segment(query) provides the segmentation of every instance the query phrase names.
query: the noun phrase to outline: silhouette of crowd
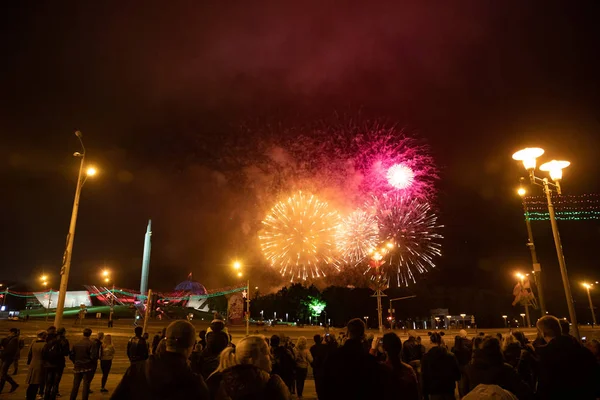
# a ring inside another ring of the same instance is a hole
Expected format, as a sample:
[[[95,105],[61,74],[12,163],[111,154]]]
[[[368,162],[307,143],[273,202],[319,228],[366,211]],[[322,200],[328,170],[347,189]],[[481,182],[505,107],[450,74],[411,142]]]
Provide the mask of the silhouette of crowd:
[[[592,340],[584,345],[569,333],[569,324],[552,316],[546,316],[537,321],[538,338],[531,342],[519,331],[491,336],[480,334],[472,338],[463,330],[449,342],[443,332],[429,332],[424,341],[416,331],[408,331],[408,339],[404,342],[392,331],[382,336],[366,335],[365,324],[359,318],[349,321],[345,331],[336,336],[328,333],[315,335],[311,347],[304,336],[293,341],[282,335],[248,335],[234,345],[223,320],[215,317],[208,329],[198,333],[189,321],[177,320],[154,336],[151,342],[138,326],[127,344],[127,355],[131,363],[112,394],[110,399],[208,399],[215,400],[244,399],[303,399],[305,382],[311,368],[318,399],[404,399],[408,400],[485,399],[574,399],[600,399],[600,342]],[[50,328],[46,331],[39,331],[29,350],[27,360],[28,366],[26,400],[56,399],[67,356],[72,361],[74,376],[70,399],[76,400],[81,385],[82,398],[86,400],[91,392],[90,387],[99,363],[102,374],[100,392],[109,392],[105,387],[115,352],[111,336],[100,332],[93,339],[91,328],[84,329],[82,337],[70,346],[63,329]],[[11,393],[20,386],[9,375],[10,367],[18,368],[19,351],[24,347],[17,328],[0,342],[0,393],[8,381]]]

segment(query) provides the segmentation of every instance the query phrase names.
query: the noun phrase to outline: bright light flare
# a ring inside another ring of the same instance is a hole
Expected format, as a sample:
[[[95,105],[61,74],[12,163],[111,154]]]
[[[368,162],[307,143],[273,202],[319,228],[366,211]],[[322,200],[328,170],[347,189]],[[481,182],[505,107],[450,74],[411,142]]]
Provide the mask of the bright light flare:
[[[235,261],[233,264],[233,268],[237,270],[239,270],[241,267],[241,263],[239,261]]]
[[[582,287],[583,285],[586,289],[590,290],[588,289],[592,288],[593,284],[589,284],[584,282],[583,284],[582,282]]]
[[[562,177],[562,170],[570,165],[569,161],[552,160],[541,165],[539,170],[549,172],[551,179],[555,181],[559,181]]]
[[[536,159],[544,154],[544,150],[540,148],[525,148],[514,153],[512,156],[513,160],[522,161],[524,166],[526,170],[531,170],[535,169],[536,165]]]
[[[97,169],[94,167],[89,167],[88,169],[87,167],[86,174],[87,176],[92,177],[96,175],[97,173]]]
[[[527,192],[525,188],[521,187],[519,187],[517,191],[518,195],[522,197],[526,195]]]
[[[407,166],[403,164],[395,164],[388,169],[387,174],[388,183],[395,188],[400,190],[405,189],[411,186],[414,180],[414,173],[412,169]]]
[[[297,278],[304,279],[325,276],[321,269],[323,265],[335,263],[335,230],[339,223],[338,213],[329,206],[327,202],[320,201],[316,196],[299,191],[287,199],[276,204],[262,222],[263,228],[259,235],[259,240],[262,252],[272,266],[279,269],[282,275],[289,276],[291,281]]]

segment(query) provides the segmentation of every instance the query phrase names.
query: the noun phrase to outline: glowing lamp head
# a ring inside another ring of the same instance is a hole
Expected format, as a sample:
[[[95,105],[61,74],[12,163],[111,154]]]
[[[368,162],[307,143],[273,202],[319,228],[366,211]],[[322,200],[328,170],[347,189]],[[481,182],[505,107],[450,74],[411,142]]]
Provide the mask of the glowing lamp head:
[[[521,317],[525,317],[527,315],[525,313],[521,313],[520,315]]]
[[[92,177],[96,175],[97,173],[97,169],[93,167],[88,167],[86,171],[86,175],[89,177]]]
[[[582,284],[585,288],[589,290],[593,285],[594,284],[583,283]]]
[[[461,317],[464,318],[466,317],[466,314],[460,314]]]
[[[570,162],[566,161],[552,160],[541,165],[540,168],[541,171],[548,171],[552,180],[557,181],[562,180],[562,170],[570,165]]]
[[[109,275],[109,271],[107,270],[103,270],[102,274],[104,277],[108,277]]]
[[[243,276],[242,272],[238,272],[237,275],[238,277],[242,277]]]
[[[518,195],[522,197],[526,195],[527,192],[525,188],[521,187],[519,187],[517,191]]]
[[[235,261],[233,264],[233,268],[237,270],[239,270],[241,267],[241,263],[239,261]]]
[[[46,281],[47,280],[47,276],[46,275],[42,275],[40,279],[43,281]]]
[[[502,315],[502,318],[506,319],[507,317],[507,315]]]
[[[411,186],[413,182],[414,178],[414,173],[411,168],[403,164],[395,164],[388,169],[387,174],[388,183],[392,186],[397,189],[405,189]]]
[[[524,166],[526,170],[530,171],[535,169],[536,165],[536,159],[541,156],[544,152],[544,150],[540,148],[525,148],[513,154],[512,156],[513,160],[522,161]]]

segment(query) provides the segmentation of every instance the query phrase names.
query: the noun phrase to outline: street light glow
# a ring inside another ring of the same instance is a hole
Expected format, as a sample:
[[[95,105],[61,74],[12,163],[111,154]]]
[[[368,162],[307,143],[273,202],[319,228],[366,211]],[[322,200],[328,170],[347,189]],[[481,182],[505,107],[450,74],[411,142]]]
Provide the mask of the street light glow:
[[[238,272],[237,275],[238,277],[242,277],[243,276],[242,272]]]
[[[584,283],[581,284],[585,287],[585,288],[589,290],[593,285],[594,284],[589,284],[584,282]]]
[[[86,174],[88,177],[92,177],[96,175],[97,173],[97,169],[94,167],[90,167],[86,170]]]
[[[517,191],[518,195],[522,197],[527,193],[526,189],[523,187],[519,187]]]
[[[40,279],[43,281],[46,281],[47,280],[47,276],[46,275],[42,275]]]
[[[548,171],[552,180],[555,181],[559,181],[562,177],[562,170],[570,165],[570,161],[564,161],[552,160],[541,165],[540,168],[541,171]]]
[[[235,261],[233,264],[233,268],[237,270],[241,268],[241,263],[239,261]]]
[[[513,160],[522,161],[524,166],[526,170],[534,170],[536,166],[536,159],[544,154],[544,150],[540,148],[525,148],[514,153],[512,156]]]

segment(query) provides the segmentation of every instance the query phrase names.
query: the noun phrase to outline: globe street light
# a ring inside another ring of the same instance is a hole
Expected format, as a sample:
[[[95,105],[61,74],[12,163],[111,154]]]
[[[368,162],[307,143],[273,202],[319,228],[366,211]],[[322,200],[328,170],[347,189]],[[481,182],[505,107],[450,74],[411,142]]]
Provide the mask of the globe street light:
[[[592,328],[597,324],[596,321],[595,311],[593,306],[590,290],[592,288],[593,284],[583,283],[582,284],[586,289],[589,302],[590,308],[592,315]]]
[[[61,328],[63,315],[71,263],[74,238],[78,212],[81,191],[87,177],[91,177],[97,174],[97,170],[90,166],[84,173],[85,161],[85,148],[82,139],[82,135],[80,131],[74,132],[80,143],[82,151],[74,153],[74,156],[80,158],[80,164],[72,212],[68,235],[67,234],[66,248],[63,257],[62,267],[60,272],[61,278],[59,289],[57,306],[56,311],[54,325],[57,328]]]
[[[545,300],[542,283],[542,274],[541,265],[538,260],[533,237],[533,233],[530,220],[528,207],[524,197],[527,192],[523,185],[525,179],[521,177],[521,185],[517,192],[522,199],[522,203],[524,211],[526,227],[528,235],[528,239],[527,246],[531,253],[533,269],[533,274],[538,293],[541,315],[542,316],[546,315],[546,311]]]
[[[508,327],[507,322],[507,317],[509,316],[505,315],[502,315],[502,317],[504,320],[505,328],[507,328]]]
[[[525,327],[525,319],[526,315],[525,313],[521,313],[520,316],[521,316],[523,320],[523,324]]]
[[[550,182],[547,178],[540,178],[535,175],[535,171],[537,160],[545,151],[540,148],[526,148],[513,154],[512,159],[522,161],[525,168],[529,174],[530,182],[535,185],[543,187],[547,199],[549,216],[551,224],[564,290],[574,335],[577,339],[581,339],[573,300],[564,256],[553,203],[552,200],[552,193],[553,189],[560,196],[561,190],[560,182],[562,178],[562,170],[571,164],[567,161],[561,161],[553,160],[540,166],[540,170],[549,172],[550,177],[554,182]]]

